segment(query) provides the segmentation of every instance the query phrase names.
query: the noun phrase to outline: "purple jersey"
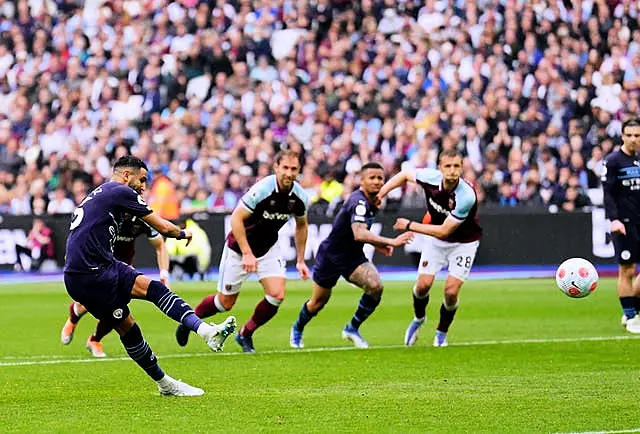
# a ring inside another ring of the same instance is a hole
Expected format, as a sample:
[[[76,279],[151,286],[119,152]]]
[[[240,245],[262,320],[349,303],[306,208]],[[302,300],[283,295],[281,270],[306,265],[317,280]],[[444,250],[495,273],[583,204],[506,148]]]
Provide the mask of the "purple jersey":
[[[352,228],[352,223],[364,223],[369,230],[373,224],[377,208],[369,202],[363,191],[359,189],[350,195],[339,211],[335,218],[331,232],[328,236],[321,244],[319,250],[329,257],[334,263],[349,263],[352,261],[359,261],[364,255],[363,251],[364,243],[359,241],[355,240]]]
[[[94,189],[78,206],[74,212],[67,241],[64,272],[91,273],[106,265],[115,262],[113,251],[116,238],[125,213],[140,218],[153,212],[133,189],[128,186],[111,180]]]
[[[290,191],[280,191],[274,174],[264,178],[252,187],[242,198],[242,205],[253,214],[244,222],[248,242],[255,257],[263,257],[278,240],[278,232],[282,227],[292,216],[301,217],[306,215],[308,204],[308,197],[300,185],[295,181]],[[242,253],[232,232],[227,237],[228,246],[238,253]]]
[[[467,243],[481,239],[482,231],[477,218],[477,201],[475,192],[472,186],[461,178],[457,186],[451,193],[442,189],[443,174],[438,170],[426,168],[416,170],[415,175],[416,182],[424,189],[429,213],[431,217],[431,224],[441,225],[448,216],[462,222],[451,235],[442,240],[446,241]]]
[[[129,214],[125,214],[114,244],[114,256],[116,259],[126,263],[132,265],[135,253],[135,242],[136,238],[142,235],[146,235],[150,240],[160,236],[158,232],[150,226],[142,219]]]

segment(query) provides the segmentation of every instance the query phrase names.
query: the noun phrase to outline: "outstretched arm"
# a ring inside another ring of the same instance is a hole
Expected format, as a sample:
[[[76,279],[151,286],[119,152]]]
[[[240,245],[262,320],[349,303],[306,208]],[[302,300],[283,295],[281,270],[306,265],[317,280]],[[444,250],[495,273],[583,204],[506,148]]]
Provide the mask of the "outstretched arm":
[[[380,201],[390,193],[393,190],[403,185],[408,181],[415,182],[415,175],[409,171],[403,170],[395,175],[386,182],[378,193],[377,197]]]
[[[377,235],[370,231],[365,223],[353,223],[351,225],[355,240],[361,242],[370,244],[376,247],[386,248],[388,246],[399,247],[407,243],[413,239],[413,236],[409,231],[395,238],[390,238]]]
[[[183,230],[178,226],[167,220],[161,217],[154,212],[153,212],[141,218],[161,234],[167,237],[179,239],[187,239],[187,245],[190,243],[192,236],[191,232],[188,230]]]
[[[452,217],[447,217],[442,225],[424,224],[409,220],[405,218],[398,218],[394,226],[395,230],[411,231],[428,235],[441,239],[441,238],[445,238],[452,234],[462,222]]]

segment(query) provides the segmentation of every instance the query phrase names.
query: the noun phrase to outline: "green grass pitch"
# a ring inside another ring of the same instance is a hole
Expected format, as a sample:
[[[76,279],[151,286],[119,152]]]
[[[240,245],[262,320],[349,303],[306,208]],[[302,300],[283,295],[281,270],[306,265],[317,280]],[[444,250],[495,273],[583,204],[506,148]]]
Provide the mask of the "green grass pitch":
[[[360,330],[373,348],[358,351],[340,339],[340,332],[355,310],[361,291],[341,282],[324,311],[308,325],[304,338],[306,350],[290,350],[288,343],[289,328],[312,287],[309,282],[288,282],[288,296],[277,316],[254,336],[257,354],[244,356],[231,338],[221,354],[213,354],[195,334],[186,348],[178,348],[174,339],[175,324],[150,303],[135,300],[130,307],[166,373],[206,390],[202,398],[159,397],[154,383],[127,357],[114,333],[105,339],[106,360],[93,360],[83,346],[96,323],[93,317],[84,317],[70,346],[61,346],[58,334],[67,314],[68,298],[61,284],[0,285],[0,432],[146,432],[219,432],[223,433],[284,432],[386,432],[390,433],[569,432],[636,430],[640,427],[640,382],[638,357],[640,341],[622,330],[614,280],[604,279],[595,294],[577,301],[564,296],[551,280],[528,280],[469,281],[462,290],[460,309],[450,332],[448,348],[431,348],[442,292],[442,282],[436,282],[428,311],[429,318],[415,348],[402,347],[403,334],[412,316],[410,282],[387,282],[382,304]],[[262,295],[255,281],[244,286],[234,313],[242,325]],[[172,287],[194,306],[215,287],[213,282],[176,284]]]

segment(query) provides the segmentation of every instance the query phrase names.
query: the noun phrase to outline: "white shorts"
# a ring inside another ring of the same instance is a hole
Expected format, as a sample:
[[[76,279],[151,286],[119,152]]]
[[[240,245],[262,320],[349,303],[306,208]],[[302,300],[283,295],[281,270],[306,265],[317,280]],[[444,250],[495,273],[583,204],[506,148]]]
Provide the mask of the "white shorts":
[[[469,242],[470,243],[447,242],[431,236],[425,236],[418,270],[418,274],[436,275],[442,269],[444,265],[448,265],[449,275],[457,278],[462,281],[468,278],[479,245],[479,241]]]
[[[239,292],[242,284],[250,275],[242,267],[242,255],[229,248],[226,242],[223,250],[219,268],[219,276],[217,290],[221,293],[227,295],[235,294]],[[259,280],[268,277],[286,277],[286,261],[282,258],[278,242],[265,255],[257,259],[257,275]]]

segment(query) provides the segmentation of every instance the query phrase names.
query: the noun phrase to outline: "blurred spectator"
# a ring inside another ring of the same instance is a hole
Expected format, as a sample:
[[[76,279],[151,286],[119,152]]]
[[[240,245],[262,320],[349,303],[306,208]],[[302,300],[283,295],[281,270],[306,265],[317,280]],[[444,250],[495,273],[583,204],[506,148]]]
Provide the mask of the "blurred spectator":
[[[66,196],[66,192],[64,188],[58,187],[54,192],[53,197],[49,203],[47,207],[47,214],[51,215],[56,214],[71,214],[74,210],[76,206],[73,201]]]
[[[0,212],[16,214],[43,213],[61,188],[74,205],[110,175],[111,160],[128,152],[140,157],[153,169],[150,205],[167,219],[202,210],[205,195],[207,209],[229,211],[241,192],[267,174],[276,152],[284,148],[300,149],[303,162],[301,181],[320,207],[326,207],[350,188],[345,184],[365,161],[380,161],[390,175],[405,162],[417,167],[434,167],[440,150],[457,147],[465,156],[465,177],[474,180],[480,202],[526,206],[561,206],[568,188],[559,179],[562,167],[577,175],[580,187],[599,188],[603,160],[620,142],[620,125],[625,116],[640,113],[640,30],[637,4],[629,1],[537,2],[515,1],[486,2],[393,0],[252,1],[198,2],[169,0],[162,2],[44,2],[0,2]],[[386,206],[424,206],[418,191],[408,187]],[[332,179],[320,181],[332,167]]]
[[[174,183],[158,169],[153,169],[153,178],[149,198],[149,206],[162,217],[166,219],[177,219],[180,215],[179,203],[176,196],[176,189]]]
[[[235,207],[238,201],[238,197],[232,192],[227,189],[223,180],[220,175],[212,175],[210,185],[211,193],[207,199],[207,210],[214,213],[231,212]]]
[[[17,260],[14,268],[17,272],[19,270],[26,271],[38,271],[44,260],[50,258],[54,258],[54,246],[51,229],[47,227],[43,220],[39,218],[34,217],[32,227],[28,234],[25,245],[20,245],[16,244],[16,256]]]

